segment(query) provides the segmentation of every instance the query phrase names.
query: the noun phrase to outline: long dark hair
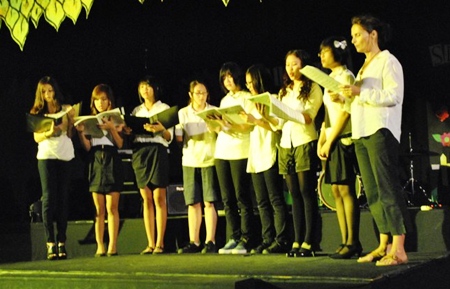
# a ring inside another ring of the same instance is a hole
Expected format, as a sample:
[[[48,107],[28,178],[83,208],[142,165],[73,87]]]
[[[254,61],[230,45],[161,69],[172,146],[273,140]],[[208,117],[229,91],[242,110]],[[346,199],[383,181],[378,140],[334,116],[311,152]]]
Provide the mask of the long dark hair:
[[[302,100],[306,102],[308,100],[312,85],[312,81],[304,75],[301,75],[300,79],[303,83],[299,94],[298,99]],[[288,56],[293,55],[298,58],[299,58],[301,62],[301,66],[304,67],[310,64],[311,58],[309,54],[305,51],[300,49],[291,50],[286,54],[285,59],[286,60]],[[293,81],[289,77],[285,70],[283,77],[283,86],[280,92],[280,97],[283,98],[287,93],[287,88],[292,85]]]
[[[250,75],[252,82],[253,87],[256,91],[258,93],[271,92],[272,94],[273,90],[273,81],[272,76],[270,70],[263,65],[261,64],[256,64],[251,66],[247,69],[246,74]]]
[[[44,76],[44,77],[40,79],[37,85],[35,96],[34,104],[30,111],[31,114],[44,114],[49,113],[48,107],[45,102],[44,98],[42,94],[42,87],[47,84],[51,85],[54,91],[54,103],[56,108],[56,112],[60,111],[64,102],[64,97],[62,93],[56,80],[52,77],[48,76]]]

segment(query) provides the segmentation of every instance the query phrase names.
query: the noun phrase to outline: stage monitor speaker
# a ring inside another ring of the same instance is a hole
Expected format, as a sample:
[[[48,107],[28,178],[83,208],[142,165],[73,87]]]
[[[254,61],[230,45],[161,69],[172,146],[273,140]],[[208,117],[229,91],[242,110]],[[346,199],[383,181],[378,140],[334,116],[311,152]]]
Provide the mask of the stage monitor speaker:
[[[186,204],[185,206],[184,192],[184,188],[182,184],[172,184],[167,187],[167,198],[168,214],[171,215],[183,215],[187,214],[188,210]]]

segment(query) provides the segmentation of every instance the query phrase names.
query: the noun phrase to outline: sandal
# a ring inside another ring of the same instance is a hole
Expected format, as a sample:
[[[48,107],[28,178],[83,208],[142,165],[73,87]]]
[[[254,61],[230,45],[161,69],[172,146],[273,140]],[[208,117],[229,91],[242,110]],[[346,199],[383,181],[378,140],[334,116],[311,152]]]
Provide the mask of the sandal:
[[[47,245],[47,260],[56,260],[58,259],[58,255],[57,248],[56,244],[52,244],[54,245]]]
[[[376,266],[394,266],[408,263],[408,261],[407,257],[403,260],[398,257],[395,255],[393,255],[389,254],[385,256],[380,260],[376,262]]]
[[[164,248],[159,246],[158,246],[153,250],[153,254],[160,254],[164,253]]]
[[[65,246],[65,244],[59,244],[58,247],[58,258],[62,260],[65,259],[67,259],[67,254]]]
[[[381,260],[386,254],[385,252],[381,253],[379,251],[375,250],[362,257],[358,258],[357,262],[360,263],[370,263],[372,262]]]
[[[145,255],[152,254],[154,252],[154,248],[149,246],[148,246],[139,254],[141,255]]]

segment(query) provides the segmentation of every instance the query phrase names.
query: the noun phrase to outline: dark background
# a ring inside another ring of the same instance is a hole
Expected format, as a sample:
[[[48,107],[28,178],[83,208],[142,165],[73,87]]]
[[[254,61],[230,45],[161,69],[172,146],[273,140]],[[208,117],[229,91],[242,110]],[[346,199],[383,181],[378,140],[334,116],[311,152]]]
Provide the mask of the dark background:
[[[277,73],[283,73],[285,53],[290,49],[301,48],[316,56],[321,40],[331,35],[344,35],[350,40],[350,20],[352,16],[363,13],[371,13],[389,22],[393,28],[393,40],[387,48],[402,62],[405,78],[405,92],[401,149],[404,154],[408,152],[408,135],[411,134],[413,148],[428,151],[427,105],[432,113],[447,105],[450,97],[447,87],[449,78],[449,55],[438,65],[433,66],[429,47],[436,45],[450,45],[450,1],[372,1],[350,0],[346,1],[276,0],[231,0],[227,8],[220,0],[147,0],[141,5],[138,0],[96,0],[87,19],[84,8],[75,25],[66,17],[58,32],[42,17],[36,30],[30,21],[30,29],[23,52],[12,39],[4,22],[0,30],[0,121],[1,125],[0,174],[0,221],[28,220],[28,206],[40,197],[40,187],[35,157],[37,148],[31,134],[24,131],[24,116],[32,106],[37,82],[44,75],[54,75],[71,104],[82,101],[87,105],[93,87],[99,83],[107,83],[111,85],[119,102],[128,112],[138,104],[137,81],[145,74],[155,74],[164,84],[163,100],[170,105],[184,106],[187,102],[188,82],[199,76],[208,80],[211,94],[211,103],[218,104],[222,95],[218,83],[218,72],[222,63],[234,60],[245,69],[255,63],[263,63]],[[92,205],[84,174],[84,154],[74,137],[77,156],[74,166],[71,212],[71,219],[91,218]],[[437,180],[430,178],[429,157],[417,156],[415,176],[427,190],[433,189]],[[409,176],[409,158],[402,156],[400,170],[403,183]],[[354,70],[356,74],[364,58],[353,50]],[[173,165],[172,182],[180,182],[180,166]],[[176,147],[172,147],[172,161],[178,165],[180,154]]]

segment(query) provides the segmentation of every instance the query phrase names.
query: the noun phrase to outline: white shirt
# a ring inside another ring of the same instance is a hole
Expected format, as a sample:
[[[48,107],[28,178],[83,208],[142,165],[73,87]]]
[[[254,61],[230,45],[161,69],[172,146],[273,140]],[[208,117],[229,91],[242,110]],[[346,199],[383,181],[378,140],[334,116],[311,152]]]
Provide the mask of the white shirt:
[[[280,134],[268,130],[262,127],[255,125],[254,129],[250,133],[250,147],[246,171],[249,173],[259,173],[267,170],[271,168],[274,164],[276,160],[277,154],[277,147],[280,138]],[[249,112],[257,119],[261,119],[262,117],[256,108]]]
[[[318,84],[313,82],[308,100],[306,102],[298,99],[299,91],[294,91],[287,87],[287,94],[283,97],[281,101],[293,109],[306,113],[311,117],[312,121],[310,124],[303,124],[291,121],[279,120],[282,127],[282,134],[280,144],[281,147],[286,148],[296,147],[318,139],[317,131],[315,127],[314,120],[323,102],[322,98],[323,94],[321,89]]]
[[[177,130],[182,129],[185,141],[183,147],[182,165],[190,167],[207,167],[214,166],[214,156],[216,141],[216,133],[209,131],[204,120],[198,116],[192,106],[192,104],[178,110],[179,123],[176,127]],[[213,108],[214,106],[207,104],[206,105],[205,109]]]
[[[361,90],[360,95],[355,97],[351,105],[352,138],[357,139],[368,136],[373,134],[382,128],[386,128],[390,130],[396,139],[400,142],[402,114],[402,107],[404,92],[404,83],[402,67],[396,57],[391,54],[388,50],[384,50],[376,55],[364,70],[363,74],[359,72],[356,79],[356,85],[360,86]]]
[[[65,161],[69,161],[75,157],[74,153],[74,149],[72,141],[67,135],[67,134],[64,130],[61,135],[57,137],[51,137],[44,140],[38,143],[38,147],[37,158],[39,160],[52,159],[56,159]]]
[[[150,110],[148,110],[144,103],[138,106],[132,111],[132,115],[138,117],[146,117],[150,118],[150,117],[159,113],[171,107],[170,106],[160,101],[155,102]],[[162,134],[158,133],[155,133],[154,136],[144,134],[136,135],[135,142],[140,143],[159,143],[167,147],[168,147],[171,142],[173,138],[173,128],[165,128],[171,135],[170,142],[163,138]]]
[[[218,135],[216,143],[215,155],[215,159],[232,160],[248,159],[249,148],[250,142],[249,133],[237,133],[232,136],[228,134],[221,130]],[[236,105],[241,105],[247,113],[253,105],[253,104],[245,98],[252,95],[248,92],[244,91],[240,91],[234,94],[230,92],[222,98],[220,105],[221,108],[226,107],[230,107]]]
[[[336,102],[331,100],[330,96],[326,88],[323,95],[323,102],[326,107],[330,126],[325,128],[325,132],[328,138],[332,130],[332,127],[334,127],[341,111],[346,111],[344,103]],[[355,79],[353,73],[345,67],[342,67],[332,72],[331,71],[330,76],[342,84],[353,84]],[[351,122],[349,121],[344,129],[342,130],[341,135],[343,135],[351,132]]]

